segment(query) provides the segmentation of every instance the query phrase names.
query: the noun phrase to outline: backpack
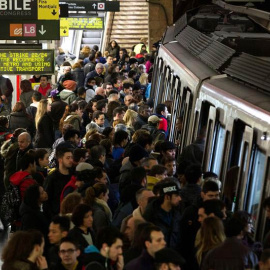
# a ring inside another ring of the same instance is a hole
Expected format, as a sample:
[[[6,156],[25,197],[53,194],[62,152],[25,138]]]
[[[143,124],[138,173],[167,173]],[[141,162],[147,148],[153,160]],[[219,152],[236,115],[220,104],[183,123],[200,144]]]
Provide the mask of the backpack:
[[[0,210],[0,215],[3,225],[6,227],[10,224],[17,220],[19,216],[19,208],[22,201],[21,195],[20,192],[20,185],[26,180],[30,178],[32,178],[30,174],[23,179],[19,185],[15,185],[11,183],[10,184],[3,196],[1,205]]]

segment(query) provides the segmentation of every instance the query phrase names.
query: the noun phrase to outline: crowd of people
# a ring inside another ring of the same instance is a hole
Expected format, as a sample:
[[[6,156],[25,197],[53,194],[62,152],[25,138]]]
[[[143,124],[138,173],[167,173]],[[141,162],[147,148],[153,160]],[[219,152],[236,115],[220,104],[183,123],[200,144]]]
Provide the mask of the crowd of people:
[[[202,172],[201,167],[205,134],[205,128],[200,132],[196,141],[178,153],[178,142],[169,141],[171,101],[155,105],[150,96],[153,65],[156,51],[154,47],[151,53],[143,38],[130,54],[124,48],[120,48],[115,40],[111,41],[104,55],[96,48],[84,47],[77,62],[72,66],[67,60],[67,56],[74,60],[73,54],[67,55],[60,49],[56,61],[61,70],[56,87],[52,87],[46,75],[36,75],[29,80],[22,80],[20,86],[21,92],[20,99],[10,113],[5,90],[1,90],[1,106],[0,127],[2,188],[6,193],[17,190],[20,201],[12,217],[2,212],[0,217],[6,227],[10,222],[13,232],[2,253],[3,270],[35,269],[99,270],[136,270],[167,270],[182,269],[187,270],[270,269],[270,234],[266,234],[264,243],[255,242],[252,236],[252,216],[246,211],[227,212],[226,203],[220,197],[221,183],[214,172]],[[270,197],[263,202],[270,221]],[[177,132],[182,133],[181,115],[175,125]],[[8,79],[3,84],[9,85]]]

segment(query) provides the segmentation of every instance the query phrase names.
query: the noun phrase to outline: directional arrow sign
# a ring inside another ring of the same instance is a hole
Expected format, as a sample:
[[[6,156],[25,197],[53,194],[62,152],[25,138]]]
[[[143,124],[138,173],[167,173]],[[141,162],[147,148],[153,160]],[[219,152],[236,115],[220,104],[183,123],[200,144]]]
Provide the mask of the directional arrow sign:
[[[60,40],[60,22],[55,20],[54,21],[36,20],[31,20],[27,21],[23,20],[19,21],[2,21],[0,29],[0,40]]]
[[[97,4],[93,3],[95,4],[92,4],[93,8],[96,9]]]
[[[65,37],[69,36],[69,22],[66,20],[61,19],[60,22],[60,35],[61,37]]]
[[[59,18],[59,0],[37,0],[38,2],[38,20],[58,20]]]
[[[39,32],[42,36],[43,35],[46,33],[46,30],[44,30],[44,26],[42,24],[41,26],[41,30],[39,30]]]

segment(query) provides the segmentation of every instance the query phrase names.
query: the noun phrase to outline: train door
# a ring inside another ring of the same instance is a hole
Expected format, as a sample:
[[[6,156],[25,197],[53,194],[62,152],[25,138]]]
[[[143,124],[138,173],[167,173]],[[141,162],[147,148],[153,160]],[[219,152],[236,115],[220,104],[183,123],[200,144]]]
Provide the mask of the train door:
[[[226,172],[226,177],[223,191],[228,210],[235,211],[239,209],[243,209],[243,207],[245,196],[245,187],[247,180],[251,153],[252,147],[253,133],[253,129],[245,124],[244,122],[239,119],[236,119],[233,124],[232,136],[230,141],[227,171]]]
[[[163,98],[166,93],[167,93],[167,89],[169,85],[171,74],[171,69],[170,67],[166,65],[164,69],[163,76],[161,76],[161,79],[159,93],[157,97],[156,95],[157,102],[158,100],[157,104],[159,104],[164,102]]]
[[[159,58],[157,64],[155,68],[157,69],[155,79],[152,83],[151,92],[150,96],[154,99],[154,106],[155,108],[158,103],[158,99],[160,91],[160,87],[163,75],[164,69],[164,62],[162,58]]]
[[[223,162],[224,158],[224,149],[226,139],[226,135],[224,111],[220,109],[219,109],[215,111],[216,117],[216,121],[214,124],[212,143],[210,153],[208,154],[209,158],[208,165],[208,170],[218,175],[219,179],[222,179],[222,174],[221,176]],[[213,119],[210,120],[213,121]]]
[[[254,140],[250,162],[250,166],[247,180],[245,193],[244,200],[244,204],[243,209],[251,214],[254,232],[254,238],[262,239],[264,228],[261,226],[264,225],[265,218],[264,211],[261,206],[262,199],[268,196],[269,185],[269,181],[266,180],[269,179],[269,154],[267,155],[268,148],[267,136],[260,131],[256,130],[256,137]]]
[[[173,72],[170,67],[167,67],[168,71],[165,78],[164,89],[162,93],[160,103],[165,103],[163,102],[167,100],[170,99],[170,95],[173,83],[174,75],[173,77]]]

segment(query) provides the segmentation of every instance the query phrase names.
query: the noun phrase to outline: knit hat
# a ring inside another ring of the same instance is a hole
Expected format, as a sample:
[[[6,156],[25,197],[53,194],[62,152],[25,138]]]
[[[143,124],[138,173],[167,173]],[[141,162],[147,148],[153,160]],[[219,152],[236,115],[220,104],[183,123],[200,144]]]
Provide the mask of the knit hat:
[[[169,141],[165,141],[161,144],[160,149],[161,147],[161,151],[165,151],[173,149],[176,149],[176,147],[174,143]]]
[[[148,119],[148,122],[152,122],[150,123],[156,124],[160,122],[161,121],[162,121],[159,117],[155,115],[151,115]]]
[[[65,88],[66,89],[74,91],[76,89],[77,83],[75,81],[71,80],[67,80],[63,82],[63,85]]]
[[[172,181],[167,181],[165,182],[163,183],[165,184],[161,184],[160,189],[160,195],[163,196],[161,195],[172,194],[179,194],[180,190],[176,183]]]
[[[179,266],[183,266],[185,263],[185,261],[181,255],[174,250],[170,248],[166,247],[160,250],[155,253],[155,262],[158,263],[172,263]]]
[[[140,161],[142,159],[149,156],[149,155],[143,147],[138,144],[136,144],[130,148],[129,157],[130,162]]]
[[[79,172],[86,170],[92,170],[94,167],[88,163],[84,162],[79,163],[76,167],[76,171]]]

